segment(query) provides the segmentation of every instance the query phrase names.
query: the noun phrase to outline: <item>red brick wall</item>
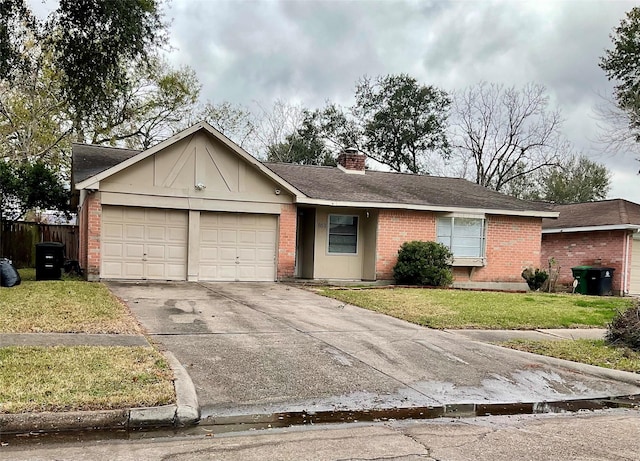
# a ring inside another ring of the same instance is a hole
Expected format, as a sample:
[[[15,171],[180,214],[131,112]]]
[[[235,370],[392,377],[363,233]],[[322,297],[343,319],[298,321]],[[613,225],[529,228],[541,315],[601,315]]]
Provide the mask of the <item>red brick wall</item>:
[[[101,214],[102,210],[99,193],[95,192],[96,193],[88,194],[83,206],[86,210],[86,227],[80,228],[85,231],[86,253],[86,261],[84,267],[86,277],[91,280],[99,279],[101,259]]]
[[[78,213],[79,239],[79,243],[78,260],[80,265],[83,269],[87,267],[87,215],[88,217],[86,202],[79,206]]]
[[[576,232],[547,234],[542,235],[542,262],[544,266],[552,256],[560,266],[560,273],[559,282],[567,285],[573,282],[571,267],[586,265],[595,265],[599,262],[601,266],[615,268],[612,283],[615,292],[621,293],[625,291],[623,273],[627,230],[611,231]],[[629,268],[631,261],[631,254],[629,254]],[[631,252],[630,246],[627,251]]]
[[[283,204],[281,207],[281,213],[279,219],[279,236],[278,251],[277,274],[277,279],[290,278],[294,277],[295,265],[296,237],[297,214],[296,205],[288,204]]]
[[[397,260],[397,253],[399,248],[404,242],[416,240],[431,241],[436,240],[436,219],[434,213],[403,210],[383,210],[379,211],[378,222],[376,272],[376,279],[389,280],[393,278],[393,267]]]
[[[540,267],[541,247],[541,218],[533,218],[491,215],[487,217],[486,242],[486,266],[475,268],[471,280],[481,282],[524,282],[521,276],[522,270],[529,266]],[[467,274],[465,280],[469,279]],[[458,275],[458,280],[462,281]]]
[[[486,266],[474,268],[472,274],[468,268],[455,268],[454,278],[459,281],[496,282],[523,282],[521,271],[528,266],[540,267],[540,251],[541,219],[503,216],[488,216],[486,223]],[[380,210],[378,221],[378,231],[376,273],[377,279],[392,279],[393,269],[397,259],[397,252],[402,243],[413,240],[436,240],[436,215],[428,212],[393,210]]]

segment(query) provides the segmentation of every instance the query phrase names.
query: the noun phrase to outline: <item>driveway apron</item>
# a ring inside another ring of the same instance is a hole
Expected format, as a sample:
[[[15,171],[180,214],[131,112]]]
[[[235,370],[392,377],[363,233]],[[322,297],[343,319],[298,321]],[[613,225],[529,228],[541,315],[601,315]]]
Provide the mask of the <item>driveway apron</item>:
[[[586,399],[638,394],[640,388],[631,381],[627,383],[546,360],[540,357],[480,343],[454,333],[429,329],[313,294],[308,291],[282,284],[268,283],[139,283],[109,282],[108,287],[127,303],[154,341],[174,354],[187,370],[195,385],[204,418],[306,411],[342,411],[433,406],[472,403],[476,404],[555,401],[570,399]]]

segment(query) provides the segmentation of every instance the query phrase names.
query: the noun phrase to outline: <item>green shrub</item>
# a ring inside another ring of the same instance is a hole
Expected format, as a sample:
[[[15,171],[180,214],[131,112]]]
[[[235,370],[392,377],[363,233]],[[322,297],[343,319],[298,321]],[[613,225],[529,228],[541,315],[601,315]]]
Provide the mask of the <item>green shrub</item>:
[[[526,281],[530,289],[533,291],[539,290],[542,287],[549,277],[548,273],[543,270],[530,268],[526,268],[521,275]]]
[[[613,345],[623,345],[640,352],[640,307],[637,303],[636,305],[624,311],[618,311],[612,321],[608,326],[606,340]]]
[[[438,286],[446,286],[451,285],[453,278],[452,271],[450,266],[453,255],[447,247],[441,244],[434,242],[413,241],[403,243],[398,252],[398,260],[393,270],[393,274],[396,284],[411,285]]]

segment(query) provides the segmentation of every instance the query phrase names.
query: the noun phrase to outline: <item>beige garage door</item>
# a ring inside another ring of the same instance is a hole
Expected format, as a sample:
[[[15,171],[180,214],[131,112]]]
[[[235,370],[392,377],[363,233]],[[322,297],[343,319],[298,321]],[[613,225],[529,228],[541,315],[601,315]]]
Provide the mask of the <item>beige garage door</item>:
[[[200,220],[200,250],[199,279],[205,281],[275,281],[275,261],[277,221],[276,216],[255,214],[202,212]]]
[[[630,271],[630,281],[629,290],[631,294],[640,294],[640,240],[633,239],[632,244],[632,253]]]
[[[101,278],[107,278],[139,280],[143,279],[160,280],[186,280],[188,216],[186,211],[114,206],[104,206],[102,213],[102,261]]]

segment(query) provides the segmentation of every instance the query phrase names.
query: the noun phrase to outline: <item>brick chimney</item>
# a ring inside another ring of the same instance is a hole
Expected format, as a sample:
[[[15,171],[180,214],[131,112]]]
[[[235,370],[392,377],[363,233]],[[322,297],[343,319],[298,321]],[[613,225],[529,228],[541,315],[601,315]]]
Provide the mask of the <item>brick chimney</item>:
[[[360,154],[357,149],[358,148],[346,148],[337,158],[337,167],[346,173],[353,174],[365,174],[365,163],[366,157],[364,154]]]

